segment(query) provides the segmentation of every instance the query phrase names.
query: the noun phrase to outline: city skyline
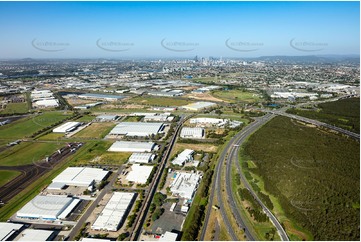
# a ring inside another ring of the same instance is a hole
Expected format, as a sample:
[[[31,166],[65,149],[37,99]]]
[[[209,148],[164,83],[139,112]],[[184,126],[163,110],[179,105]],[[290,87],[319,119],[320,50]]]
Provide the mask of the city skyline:
[[[1,37],[0,58],[159,58],[186,58],[194,56],[209,56],[235,58],[253,57],[277,55],[302,56],[307,55],[358,55],[360,50],[359,13],[359,2],[100,2],[0,2],[0,27],[5,34]]]

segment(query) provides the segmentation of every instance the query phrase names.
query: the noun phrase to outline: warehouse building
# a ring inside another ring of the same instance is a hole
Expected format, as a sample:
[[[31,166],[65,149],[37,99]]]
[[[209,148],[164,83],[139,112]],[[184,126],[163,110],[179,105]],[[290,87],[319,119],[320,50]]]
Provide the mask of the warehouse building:
[[[200,117],[202,118],[194,118],[190,119],[190,124],[209,124],[216,125],[218,124],[227,122],[227,120],[225,119],[210,118],[206,118]]]
[[[12,240],[12,238],[16,236],[17,232],[24,226],[23,224],[9,223],[4,222],[0,222],[0,241],[5,241]]]
[[[161,123],[152,123],[132,122],[121,122],[110,131],[109,135],[116,136],[121,136],[142,137],[147,137],[158,134],[159,133],[163,130],[165,124]]]
[[[113,240],[108,239],[92,238],[83,238],[79,241],[88,242],[109,242]]]
[[[129,158],[128,162],[135,163],[148,163],[154,160],[155,156],[154,154],[150,153],[133,153]]]
[[[116,141],[116,142],[112,144],[112,145],[108,150],[108,151],[115,152],[151,152],[156,149],[157,149],[157,145],[155,143],[151,142],[141,142],[123,141]]]
[[[172,164],[182,166],[187,162],[189,161],[193,161],[193,157],[192,155],[194,154],[194,150],[186,149],[178,155],[172,162]]]
[[[107,239],[92,238],[83,238],[79,241],[88,242],[109,242],[113,240]]]
[[[175,118],[168,115],[171,115],[168,113],[163,113],[165,114],[149,115],[144,116],[143,121],[146,122],[162,122],[171,121]]]
[[[119,119],[119,116],[117,115],[100,115],[96,117],[96,121],[101,122],[108,122],[115,121]]]
[[[179,172],[175,174],[177,175],[173,181],[170,186],[170,190],[174,196],[177,196],[188,199],[192,199],[201,178],[201,176],[196,173],[191,173]]]
[[[16,215],[18,218],[29,219],[37,219],[50,220],[65,219],[72,211],[78,204],[82,200],[78,199],[74,199],[69,197],[47,196],[38,195],[18,211]]]
[[[31,229],[25,229],[25,230],[20,233],[20,235],[14,240],[21,241],[50,241],[54,239],[56,237],[54,231],[50,230]]]
[[[80,98],[94,100],[98,100],[111,101],[111,102],[115,101],[119,101],[123,99],[125,97],[116,95],[101,94],[88,93],[79,95],[77,96]]]
[[[48,185],[48,189],[61,189],[65,186],[74,186],[87,187],[91,186],[95,183],[99,183],[100,182],[107,177],[107,176],[109,172],[98,168],[80,167],[68,167],[61,173],[55,178],[53,179],[52,184]]]
[[[181,107],[184,109],[192,111],[200,111],[200,110],[215,106],[217,105],[217,104],[210,102],[194,102],[196,103],[192,103]]]
[[[182,129],[180,135],[181,138],[201,139],[204,138],[204,129],[202,128],[195,128],[185,127],[183,128]]]
[[[178,235],[177,233],[173,233],[173,232],[166,231],[159,239],[159,241],[169,241],[167,242],[173,241],[177,241]]]
[[[43,108],[52,107],[58,107],[59,105],[59,103],[57,99],[42,99],[44,100],[39,100],[34,102],[33,105],[35,107],[45,107]]]
[[[135,197],[135,193],[114,192],[111,198],[108,202],[91,227],[91,229],[95,230],[112,231],[117,231],[122,225],[126,219],[127,215],[128,214],[132,204]]]
[[[148,181],[147,180],[153,169],[153,166],[142,166],[138,164],[134,164],[131,166],[131,170],[128,174],[126,178],[129,182],[132,182],[140,184],[144,184]]]
[[[67,133],[73,131],[82,124],[79,122],[68,122],[54,129],[53,130],[54,133]]]

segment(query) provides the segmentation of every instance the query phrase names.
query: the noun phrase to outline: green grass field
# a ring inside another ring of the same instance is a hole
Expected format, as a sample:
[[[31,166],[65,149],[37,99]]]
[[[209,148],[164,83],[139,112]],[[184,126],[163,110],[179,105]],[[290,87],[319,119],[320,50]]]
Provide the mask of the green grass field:
[[[93,123],[84,129],[80,131],[73,136],[75,138],[102,138],[109,133],[112,128],[117,124],[113,123],[109,123],[103,122],[105,123]]]
[[[41,143],[23,142],[18,145],[11,147],[0,153],[0,165],[5,166],[18,166],[27,164],[31,164],[33,162],[40,160],[53,153],[59,148],[65,144],[49,143]]]
[[[21,138],[32,135],[33,133],[42,129],[50,125],[60,121],[66,118],[71,116],[70,114],[66,114],[66,115],[61,112],[47,112],[40,115],[23,118],[7,125],[0,127],[0,137],[8,139],[16,139]]]
[[[135,97],[128,100],[127,102],[137,104],[147,105],[154,106],[181,106],[186,105],[192,102],[184,99],[173,98],[167,97],[161,97],[147,96],[143,96],[141,97]]]
[[[28,106],[27,102],[23,102],[21,103],[11,103],[7,104],[6,108],[5,109],[0,111],[0,114],[4,114],[21,113],[27,113],[28,111]]]
[[[319,111],[304,110],[296,109],[290,109],[286,111],[289,113],[296,114],[302,116],[321,121],[327,123],[355,132],[360,133],[360,98],[350,98],[348,99],[339,100],[334,102],[323,103],[318,105]]]
[[[21,174],[20,172],[16,171],[0,170],[0,187],[4,185],[16,177]]]
[[[96,118],[95,116],[89,115],[84,115],[84,116],[77,119],[74,121],[81,122],[89,122]]]
[[[240,90],[232,89],[234,90],[227,90],[229,91],[223,90],[219,90],[212,92],[212,95],[217,98],[221,99],[225,101],[232,102],[238,102],[253,103],[261,101],[259,94],[257,94]]]
[[[95,164],[116,165],[124,164],[132,153],[112,152],[108,152],[107,150],[111,145],[115,141],[90,141],[85,144],[83,150],[76,153],[76,154],[72,160],[71,165]]]
[[[252,160],[257,168],[248,168],[249,171],[263,180],[265,190],[277,199],[286,216],[298,226],[311,232],[314,240],[360,240],[360,234],[359,228],[360,218],[359,202],[360,198],[360,156],[359,143],[354,140],[335,134],[326,132],[300,124],[284,117],[276,117],[251,136],[245,146],[242,156],[244,160]]]
[[[55,133],[51,132],[51,133],[44,135],[36,139],[39,140],[58,140],[63,139],[65,138],[63,133]]]
[[[138,122],[144,117],[140,116],[129,116],[125,117],[122,121],[125,122]]]

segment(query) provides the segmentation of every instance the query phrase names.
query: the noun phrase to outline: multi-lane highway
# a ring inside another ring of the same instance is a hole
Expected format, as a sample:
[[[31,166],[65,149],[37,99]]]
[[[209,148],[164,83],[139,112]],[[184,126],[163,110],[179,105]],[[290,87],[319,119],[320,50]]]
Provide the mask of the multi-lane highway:
[[[356,139],[360,139],[360,134],[355,133],[338,127],[315,120],[300,116],[292,114],[287,113],[282,110],[268,111],[270,110],[264,110],[281,116],[285,116],[294,119],[304,122],[312,124],[320,127],[324,127],[329,129],[334,130],[338,132],[349,136]]]
[[[276,228],[279,235],[283,241],[288,241],[289,239],[284,229],[280,223],[270,210],[266,207],[257,194],[249,184],[242,171],[239,161],[239,148],[252,133],[265,123],[274,117],[274,115],[268,114],[263,117],[250,125],[248,130],[245,129],[243,133],[239,135],[233,146],[231,151],[229,154],[227,163],[228,177],[230,177],[232,164],[235,163],[237,167],[240,178],[245,187],[249,190],[252,195],[262,208]],[[228,187],[232,194],[230,181]]]
[[[225,211],[225,206],[230,208],[235,219],[240,229],[244,231],[247,240],[257,240],[257,238],[252,234],[250,229],[246,226],[238,209],[237,208],[231,186],[231,163],[233,147],[236,145],[240,145],[245,140],[256,130],[271,119],[275,115],[268,114],[263,117],[256,119],[256,121],[250,124],[231,139],[221,154],[215,171],[215,181],[212,186],[210,196],[209,204],[207,209],[206,214],[200,237],[200,240],[204,240],[205,235],[207,231],[214,195],[217,194],[219,210],[222,216],[223,221],[225,224],[230,235],[232,240],[238,240],[236,237],[236,233],[233,229],[230,224],[230,219],[227,215]],[[226,175],[225,184],[227,196],[226,200],[222,195],[221,190],[221,185],[222,181],[221,177],[223,164],[226,164]]]

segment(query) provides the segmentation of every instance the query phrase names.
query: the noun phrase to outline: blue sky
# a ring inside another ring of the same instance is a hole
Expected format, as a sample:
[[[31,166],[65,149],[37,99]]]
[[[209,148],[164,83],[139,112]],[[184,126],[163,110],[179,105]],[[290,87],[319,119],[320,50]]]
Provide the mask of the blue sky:
[[[360,49],[359,2],[0,2],[0,58],[86,58],[177,57],[209,56],[220,57],[255,57],[265,55],[290,55],[359,54]]]

